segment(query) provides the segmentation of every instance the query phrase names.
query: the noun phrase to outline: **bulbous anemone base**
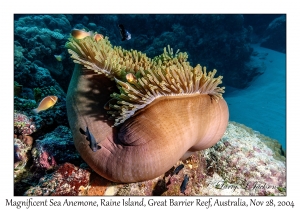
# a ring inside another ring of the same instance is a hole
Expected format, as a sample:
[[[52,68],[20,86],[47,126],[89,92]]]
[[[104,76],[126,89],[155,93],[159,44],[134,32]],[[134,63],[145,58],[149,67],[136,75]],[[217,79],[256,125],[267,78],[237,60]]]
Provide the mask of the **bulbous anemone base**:
[[[125,183],[142,181],[152,179],[166,172],[181,158],[186,158],[195,151],[205,149],[214,145],[221,138],[225,131],[227,126],[229,116],[227,104],[223,98],[214,101],[210,95],[197,93],[174,96],[165,96],[155,99],[153,102],[137,112],[122,124],[116,127],[111,127],[114,123],[113,119],[109,120],[109,116],[104,108],[105,103],[110,99],[110,94],[117,91],[115,83],[103,75],[94,74],[83,71],[78,64],[75,68],[68,91],[67,98],[67,108],[68,118],[76,147],[82,157],[92,169],[102,176],[112,181]],[[87,126],[101,147],[96,153],[92,151],[85,136],[79,132],[79,128],[85,129]]]

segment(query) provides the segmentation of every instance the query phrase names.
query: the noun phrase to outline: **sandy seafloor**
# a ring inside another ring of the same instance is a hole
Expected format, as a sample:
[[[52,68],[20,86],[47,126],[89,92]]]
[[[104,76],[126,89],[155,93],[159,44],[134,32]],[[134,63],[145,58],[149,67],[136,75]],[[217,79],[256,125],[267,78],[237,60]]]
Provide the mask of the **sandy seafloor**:
[[[285,150],[286,148],[286,54],[260,47],[259,45],[253,45],[255,56],[251,56],[251,63],[265,67],[265,70],[263,74],[255,78],[255,79],[250,86],[242,90],[226,87],[225,92],[231,92],[223,96],[229,105],[230,118],[229,120],[241,123],[263,134],[279,141]]]

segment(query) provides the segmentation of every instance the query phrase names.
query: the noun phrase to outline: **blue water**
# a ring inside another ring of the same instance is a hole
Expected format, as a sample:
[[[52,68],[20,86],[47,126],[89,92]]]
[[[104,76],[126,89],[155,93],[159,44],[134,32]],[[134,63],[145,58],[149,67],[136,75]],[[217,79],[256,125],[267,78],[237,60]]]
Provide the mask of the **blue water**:
[[[252,63],[260,63],[265,66],[264,73],[255,79],[250,86],[242,90],[230,87],[227,87],[225,98],[229,106],[230,114],[230,120],[241,123],[263,134],[279,141],[285,150],[286,148],[286,55],[282,53],[254,45],[253,47],[256,52],[258,52],[258,55],[252,58]]]

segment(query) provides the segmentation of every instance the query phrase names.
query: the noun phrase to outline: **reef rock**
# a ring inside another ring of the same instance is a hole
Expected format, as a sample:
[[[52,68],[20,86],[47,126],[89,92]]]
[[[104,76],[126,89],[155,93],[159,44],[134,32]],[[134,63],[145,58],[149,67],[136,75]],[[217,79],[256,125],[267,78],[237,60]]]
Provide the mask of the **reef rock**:
[[[38,138],[36,141],[36,145],[32,152],[32,154],[34,161],[34,167],[48,170],[54,168],[57,164],[61,164],[66,162],[70,162],[78,165],[83,162],[80,156],[76,150],[73,142],[71,133],[69,128],[64,126],[58,126],[54,131],[43,136]]]
[[[38,185],[30,188],[25,192],[25,195],[30,196],[44,196],[48,195],[55,196],[69,196],[80,195],[85,192],[85,189],[89,182],[90,171],[85,170],[77,167],[69,163],[65,163],[58,168],[54,173],[45,176],[41,178]]]

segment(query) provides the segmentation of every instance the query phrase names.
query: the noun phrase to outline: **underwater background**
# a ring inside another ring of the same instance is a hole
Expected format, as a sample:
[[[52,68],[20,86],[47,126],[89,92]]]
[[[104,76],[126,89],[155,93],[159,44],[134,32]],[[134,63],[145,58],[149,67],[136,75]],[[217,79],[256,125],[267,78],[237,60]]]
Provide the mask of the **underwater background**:
[[[82,168],[88,168],[75,149],[68,123],[65,104],[66,94],[74,66],[65,46],[72,29],[83,29],[87,31],[94,31],[109,37],[112,46],[120,46],[126,49],[133,49],[141,51],[151,58],[162,53],[164,48],[169,45],[176,52],[177,48],[182,52],[187,52],[191,66],[198,64],[206,66],[209,71],[217,68],[217,76],[222,75],[225,88],[224,97],[228,104],[230,116],[230,121],[235,121],[253,129],[256,135],[262,134],[278,141],[282,145],[283,154],[286,146],[286,14],[257,14],[253,15],[225,14],[220,15],[180,14],[162,14],[158,15],[154,14],[98,14],[47,14],[43,15],[27,14],[14,14],[14,127],[15,141],[14,145],[16,178],[15,187],[15,195],[23,195],[28,188],[37,184],[37,180],[45,174],[45,170],[51,170],[57,165],[69,162]],[[41,100],[48,95],[58,96],[58,102],[50,109],[34,114],[31,110],[37,108]],[[19,182],[24,176],[24,170],[29,164],[32,171],[38,171],[25,181]],[[122,24],[131,35],[130,39],[123,41],[118,24]],[[33,138],[23,137],[27,134]]]

